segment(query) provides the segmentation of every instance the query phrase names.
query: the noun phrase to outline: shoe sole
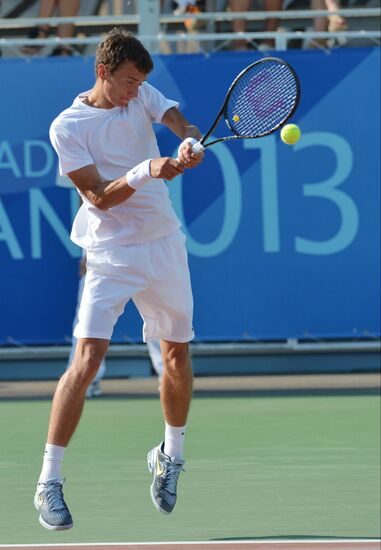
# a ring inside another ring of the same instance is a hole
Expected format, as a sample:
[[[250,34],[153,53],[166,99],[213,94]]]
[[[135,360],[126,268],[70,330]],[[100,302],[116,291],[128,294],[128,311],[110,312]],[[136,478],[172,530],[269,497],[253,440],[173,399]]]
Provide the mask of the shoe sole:
[[[39,518],[39,523],[46,529],[52,531],[56,531],[67,530],[72,528],[74,524],[73,523],[65,525],[66,526],[53,526],[45,522],[40,513]],[[34,505],[37,511],[39,511],[39,507],[35,500],[34,501]]]
[[[157,511],[158,511],[164,515],[168,515],[172,512],[169,512],[160,507],[160,506],[157,502],[154,496],[153,489],[153,484],[152,482],[150,489],[150,494],[152,502]],[[154,475],[154,460],[152,460],[154,457],[154,451],[152,450],[147,454],[147,459],[148,469],[151,474]]]

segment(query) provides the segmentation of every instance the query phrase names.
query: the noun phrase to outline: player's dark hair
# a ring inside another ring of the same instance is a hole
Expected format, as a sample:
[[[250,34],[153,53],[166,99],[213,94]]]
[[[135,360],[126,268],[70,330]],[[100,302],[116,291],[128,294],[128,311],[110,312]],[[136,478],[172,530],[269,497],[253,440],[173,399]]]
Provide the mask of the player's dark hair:
[[[98,76],[97,71],[98,66],[101,62],[108,68],[112,74],[124,61],[131,61],[140,72],[147,74],[153,70],[153,62],[149,53],[140,41],[131,33],[121,28],[116,27],[110,31],[102,42],[98,45],[96,53],[95,66],[96,77]]]

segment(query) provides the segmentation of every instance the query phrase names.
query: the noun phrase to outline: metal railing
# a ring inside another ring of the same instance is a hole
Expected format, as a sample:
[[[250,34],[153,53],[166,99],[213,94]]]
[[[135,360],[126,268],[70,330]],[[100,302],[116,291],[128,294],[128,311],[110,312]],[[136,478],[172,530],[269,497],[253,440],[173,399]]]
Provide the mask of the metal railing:
[[[347,18],[381,18],[381,8],[343,8],[334,12],[325,10],[318,10],[304,9],[300,10],[262,11],[236,12],[216,12],[198,13],[190,15],[161,15],[159,18],[159,24],[164,25],[169,25],[179,23],[183,23],[190,20],[201,21],[211,21],[215,22],[232,21],[238,19],[244,19],[247,21],[260,21],[270,18],[285,20],[312,19],[316,17],[332,15],[340,15]],[[71,23],[77,26],[130,25],[138,25],[141,20],[140,15],[121,15],[99,16],[94,16],[57,17],[43,18],[0,18],[0,29],[29,28],[38,25],[45,25],[56,26],[60,24]]]
[[[202,356],[225,356],[240,355],[295,354],[348,353],[381,352],[381,345],[380,340],[370,341],[338,341],[304,342],[293,338],[282,342],[271,342],[245,343],[241,342],[199,343],[190,343],[190,349],[193,357]],[[21,345],[16,347],[0,347],[0,362],[10,360],[66,359],[70,351],[70,346],[25,346]],[[146,344],[111,344],[108,353],[108,357],[149,357],[148,350]]]
[[[286,50],[290,40],[303,40],[336,39],[340,41],[350,41],[358,39],[366,39],[376,44],[380,44],[381,30],[351,30],[336,32],[320,32],[311,30],[297,31],[281,29],[275,32],[252,31],[239,33],[231,32],[210,32],[207,25],[206,29],[190,32],[178,29],[178,24],[189,20],[190,16],[161,15],[147,26],[145,19],[140,15],[123,15],[121,16],[89,16],[67,17],[0,19],[0,32],[24,29],[27,30],[35,26],[46,25],[53,27],[66,23],[73,23],[77,28],[102,27],[112,27],[118,25],[132,28],[137,31],[137,35],[153,52],[160,51],[160,46],[163,42],[172,43],[184,42],[215,43],[224,44],[240,39],[253,40],[274,39],[276,50]],[[191,18],[196,21],[213,24],[240,19],[244,19],[248,21],[264,21],[268,18],[275,18],[281,21],[294,21],[307,20],[312,22],[314,18],[334,15],[339,15],[349,19],[360,19],[365,18],[379,21],[381,16],[381,8],[349,8],[330,12],[326,10],[299,10],[266,12],[262,11],[238,12],[213,12],[194,14]],[[52,37],[31,39],[26,37],[6,38],[0,38],[0,47],[14,50],[17,55],[22,55],[17,49],[21,46],[31,45],[42,46],[74,45],[78,46],[95,45],[101,41],[102,35],[98,33],[91,36],[75,36],[68,38]],[[171,32],[171,25],[176,31]],[[214,49],[220,49],[220,45]]]

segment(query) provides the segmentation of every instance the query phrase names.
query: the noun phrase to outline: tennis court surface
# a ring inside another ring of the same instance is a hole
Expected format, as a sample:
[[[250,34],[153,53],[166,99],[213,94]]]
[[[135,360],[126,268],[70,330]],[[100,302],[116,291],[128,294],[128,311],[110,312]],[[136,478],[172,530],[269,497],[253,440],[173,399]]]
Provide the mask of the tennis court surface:
[[[146,463],[146,452],[158,442],[163,432],[156,380],[105,380],[103,397],[87,401],[85,414],[65,458],[65,498],[74,517],[74,529],[60,533],[48,532],[40,526],[33,502],[36,479],[39,473],[54,382],[0,383],[0,429],[4,443],[0,455],[0,481],[3,497],[0,501],[0,548],[72,550],[203,550],[380,550],[380,379],[378,374],[354,376],[298,376],[197,379],[186,445],[186,471],[180,478],[178,503],[173,514],[164,517],[153,508],[149,493],[151,479]]]
[[[106,544],[101,543],[83,544],[49,545],[26,545],[22,546],[16,545],[6,546],[0,545],[1,549],[12,549],[27,550],[31,548],[45,550],[84,550],[93,548],[97,550],[203,550],[294,550],[375,550],[380,548],[380,540],[342,540],[330,541],[326,540],[318,541],[309,541],[305,540],[293,541],[283,541],[257,540],[259,541],[215,542],[191,542],[129,543],[114,543]]]

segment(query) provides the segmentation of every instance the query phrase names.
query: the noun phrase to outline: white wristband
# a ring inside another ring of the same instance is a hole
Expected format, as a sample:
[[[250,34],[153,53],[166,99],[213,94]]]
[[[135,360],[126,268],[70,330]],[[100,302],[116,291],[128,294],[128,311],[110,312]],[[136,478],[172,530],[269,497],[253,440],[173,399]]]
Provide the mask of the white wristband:
[[[129,186],[136,190],[137,190],[144,186],[152,177],[150,171],[150,163],[152,159],[147,159],[134,167],[126,173],[126,179]]]
[[[188,137],[183,140],[179,146],[178,151],[178,157],[179,159],[181,149],[184,144],[189,143],[193,146],[194,145],[199,142],[194,138],[190,137]]]

